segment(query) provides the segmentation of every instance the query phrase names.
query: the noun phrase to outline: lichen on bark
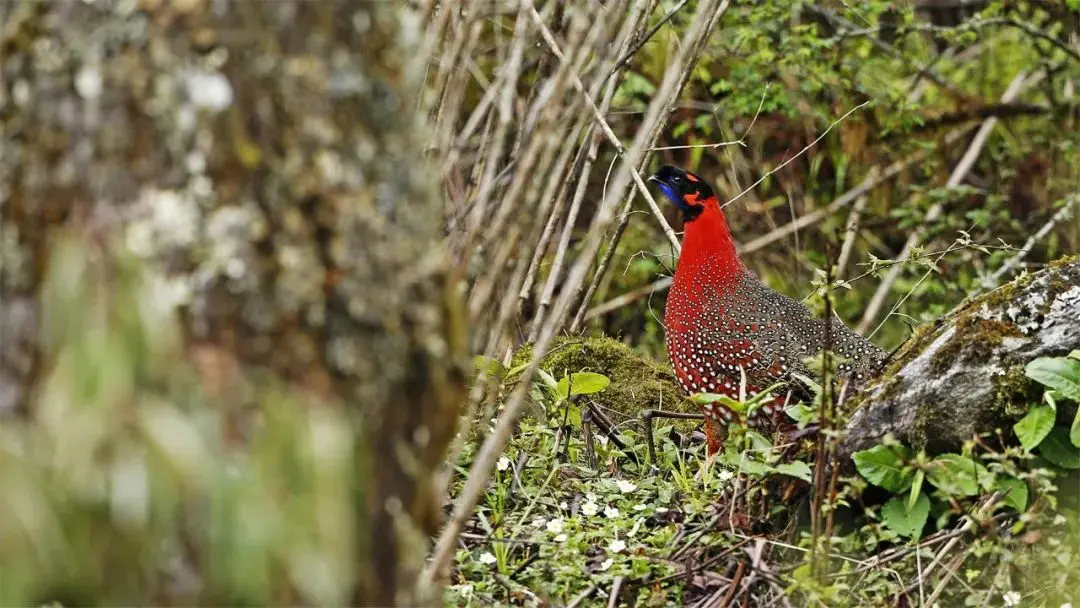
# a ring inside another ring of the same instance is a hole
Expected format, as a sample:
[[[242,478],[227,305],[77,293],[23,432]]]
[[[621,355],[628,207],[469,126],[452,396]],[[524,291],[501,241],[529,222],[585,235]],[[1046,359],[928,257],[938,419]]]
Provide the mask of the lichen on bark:
[[[1064,355],[1080,347],[1080,258],[1063,259],[1036,273],[1028,274],[994,291],[970,299],[946,317],[919,329],[900,351],[884,373],[861,394],[845,430],[844,448],[848,453],[871,446],[888,433],[912,446],[934,451],[955,448],[976,435],[1010,427],[1039,398],[1038,387],[1023,374],[1024,365],[1036,357]]]

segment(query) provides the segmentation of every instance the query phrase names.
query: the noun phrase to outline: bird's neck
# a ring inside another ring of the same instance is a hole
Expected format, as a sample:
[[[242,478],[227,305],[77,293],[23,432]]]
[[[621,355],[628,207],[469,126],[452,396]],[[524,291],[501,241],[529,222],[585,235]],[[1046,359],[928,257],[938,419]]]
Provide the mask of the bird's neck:
[[[696,218],[685,225],[682,248],[676,274],[676,281],[681,274],[697,283],[704,279],[713,284],[735,283],[740,279],[745,267],[740,259],[723,213],[715,201],[709,201],[704,211]],[[700,276],[703,272],[707,272],[707,277]]]

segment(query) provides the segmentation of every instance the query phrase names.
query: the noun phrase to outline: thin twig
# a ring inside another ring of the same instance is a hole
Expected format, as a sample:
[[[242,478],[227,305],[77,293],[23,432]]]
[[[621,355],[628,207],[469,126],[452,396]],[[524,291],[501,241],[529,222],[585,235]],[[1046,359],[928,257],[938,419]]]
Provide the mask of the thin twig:
[[[462,490],[455,502],[452,514],[440,535],[421,580],[430,584],[442,578],[455,552],[458,537],[486,489],[497,460],[513,431],[517,421],[526,404],[531,382],[555,334],[562,325],[570,305],[576,286],[582,282],[600,245],[603,233],[614,217],[614,208],[618,198],[608,197],[601,202],[583,242],[580,255],[567,275],[566,286],[555,302],[535,342],[531,359],[497,420],[495,427],[478,450]],[[684,66],[695,59],[693,52],[702,38],[707,36],[720,11],[726,8],[728,1],[702,0],[684,36],[681,50],[676,55],[643,120],[641,127],[623,158],[623,162],[613,181],[613,192],[620,193],[630,184],[635,168],[645,155],[647,137],[667,117],[662,112],[672,101],[678,92],[676,85]],[[531,0],[521,0],[522,11],[531,14],[537,14]],[[575,76],[574,80],[580,87],[580,79]]]
[[[1037,242],[1041,240],[1061,221],[1070,217],[1074,206],[1080,203],[1080,193],[1075,193],[1066,199],[1065,204],[1052,216],[1050,220],[1028,239],[1018,252],[982,283],[982,289],[989,289],[997,286],[1002,278],[1018,266],[1032,249]]]
[[[801,156],[820,141],[837,125],[853,113],[861,109],[871,103],[869,100],[858,105],[851,109],[838,119],[829,125],[818,137],[808,144],[796,154],[765,174],[755,182],[722,205],[721,209],[734,202],[744,195],[773,174],[779,171]]]
[[[999,120],[995,117],[990,117],[983,122],[968,148],[954,169],[946,183],[946,188],[953,188],[961,183],[977,159],[990,134]],[[858,333],[865,334],[870,328],[881,309],[895,282],[903,269],[903,265],[897,265],[891,268],[872,297],[857,327]],[[912,232],[897,259],[901,261],[906,260],[911,254],[912,249],[919,246],[925,237],[927,227],[941,216],[944,210],[943,203],[937,203],[927,212],[922,225]],[[1026,72],[1021,72],[1014,78],[1001,98],[1001,102],[1012,102],[1024,88],[1033,84],[1042,78],[1042,71],[1028,79]]]

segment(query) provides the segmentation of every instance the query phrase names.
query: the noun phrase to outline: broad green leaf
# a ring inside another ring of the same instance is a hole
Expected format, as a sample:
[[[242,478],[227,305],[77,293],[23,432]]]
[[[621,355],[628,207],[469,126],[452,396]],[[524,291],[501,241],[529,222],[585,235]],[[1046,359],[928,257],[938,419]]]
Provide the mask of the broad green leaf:
[[[935,458],[927,467],[927,478],[935,487],[952,496],[973,496],[979,494],[980,481],[987,480],[991,477],[989,473],[982,465],[970,458],[953,453],[946,453]]]
[[[805,463],[801,461],[793,461],[795,462],[779,464],[774,469],[779,473],[801,479],[809,483],[812,479],[812,472],[809,466]]]
[[[899,496],[892,497],[882,508],[882,518],[885,525],[897,534],[911,538],[916,538],[920,536],[928,518],[930,510],[930,501],[925,493],[920,493],[911,508],[907,508],[909,503]]]
[[[1025,368],[1025,375],[1058,392],[1061,397],[1080,402],[1080,360],[1062,357],[1042,357],[1030,361]]]
[[[1007,475],[1000,475],[996,478],[993,489],[1001,491],[1004,495],[1002,500],[1005,505],[1013,508],[1019,512],[1024,512],[1027,507],[1029,492],[1026,482],[1013,476]]]
[[[571,381],[569,396],[578,395],[592,394],[603,391],[610,383],[609,378],[602,374],[590,372],[578,372],[570,375]]]
[[[1080,360],[1080,350],[1074,350],[1069,353],[1068,357],[1072,359],[1079,360]]]
[[[1071,426],[1070,433],[1070,439],[1072,444],[1077,447],[1080,447],[1080,409],[1078,409]]]
[[[1051,407],[1040,405],[1032,408],[1021,420],[1014,424],[1013,428],[1022,446],[1028,451],[1032,450],[1041,443],[1053,428],[1056,416],[1055,412]]]
[[[1068,469],[1080,469],[1080,448],[1072,443],[1069,438],[1069,433],[1064,426],[1055,426],[1039,446],[1039,453],[1047,460],[1053,464]]]
[[[852,457],[859,473],[870,482],[891,492],[901,492],[909,487],[914,473],[904,465],[911,458],[910,450],[902,446],[894,446],[878,445],[873,448],[854,453]]]

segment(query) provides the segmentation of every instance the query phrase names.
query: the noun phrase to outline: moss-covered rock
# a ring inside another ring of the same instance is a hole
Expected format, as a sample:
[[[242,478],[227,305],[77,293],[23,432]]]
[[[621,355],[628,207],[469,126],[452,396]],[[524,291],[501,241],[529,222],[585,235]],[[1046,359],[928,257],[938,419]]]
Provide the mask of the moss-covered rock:
[[[608,337],[558,338],[540,366],[557,379],[574,372],[595,372],[606,376],[612,381],[605,391],[589,396],[603,411],[617,422],[638,418],[640,413],[645,409],[684,411],[696,411],[695,407],[685,400],[670,366],[639,354],[620,341]],[[527,363],[532,355],[532,344],[526,344],[514,354],[511,368]]]
[[[865,391],[848,423],[844,449],[850,452],[868,447],[889,433],[913,447],[923,447],[931,451],[953,448],[975,435],[1009,427],[1039,398],[1039,388],[1023,374],[1024,364],[1037,357],[1062,355],[1080,347],[1080,255],[1055,262],[1042,271],[1024,276],[992,292],[971,298],[947,317],[919,329],[898,353],[883,375]]]

